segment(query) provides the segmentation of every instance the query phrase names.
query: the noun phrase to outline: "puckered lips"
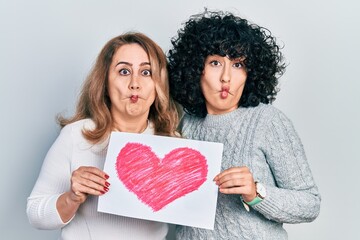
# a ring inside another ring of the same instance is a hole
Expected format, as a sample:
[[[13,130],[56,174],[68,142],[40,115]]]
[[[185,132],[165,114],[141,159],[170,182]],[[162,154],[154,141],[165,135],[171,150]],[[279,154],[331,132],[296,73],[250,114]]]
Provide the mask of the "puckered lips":
[[[229,93],[229,86],[222,86],[220,93],[220,95],[222,99],[226,99],[228,97]]]
[[[139,95],[132,95],[130,96],[130,100],[132,103],[136,103],[137,102],[139,97],[137,96]]]

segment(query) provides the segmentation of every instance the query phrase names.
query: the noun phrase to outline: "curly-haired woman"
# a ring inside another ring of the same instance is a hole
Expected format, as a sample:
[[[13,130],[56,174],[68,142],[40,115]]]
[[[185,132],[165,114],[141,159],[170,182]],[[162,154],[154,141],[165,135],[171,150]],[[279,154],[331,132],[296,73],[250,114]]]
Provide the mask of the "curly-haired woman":
[[[280,49],[275,39],[268,30],[230,13],[214,12],[206,12],[190,18],[172,41],[173,47],[169,52],[170,91],[173,98],[183,106],[185,113],[179,126],[184,137],[192,139],[224,143],[221,173],[214,177],[214,181],[219,187],[219,192],[214,231],[178,225],[176,232],[177,239],[287,239],[287,234],[282,223],[297,223],[313,221],[319,215],[321,199],[306,158],[302,144],[290,120],[280,111],[271,105],[277,93],[278,78],[283,74],[285,67]]]

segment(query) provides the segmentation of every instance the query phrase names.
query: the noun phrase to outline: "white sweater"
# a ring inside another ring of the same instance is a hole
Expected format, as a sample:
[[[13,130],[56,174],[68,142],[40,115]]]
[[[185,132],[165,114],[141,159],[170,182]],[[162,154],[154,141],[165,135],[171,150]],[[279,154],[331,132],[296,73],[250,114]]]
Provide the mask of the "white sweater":
[[[81,132],[84,127],[88,128],[94,125],[91,120],[86,119],[67,125],[61,130],[60,134],[48,152],[43,164],[41,171],[33,190],[27,202],[27,213],[30,223],[35,227],[39,229],[61,229],[61,235],[59,239],[68,240],[80,239],[83,240],[113,240],[117,239],[126,240],[152,240],[150,239],[159,240],[165,239],[168,231],[168,227],[166,223],[156,222],[125,217],[103,213],[97,211],[97,205],[98,197],[94,196],[89,196],[87,200],[82,204],[73,218],[69,221],[65,223],[62,221],[56,207],[56,203],[59,196],[70,189],[70,180],[72,172],[81,166],[92,166],[103,169],[107,148],[108,140],[101,144],[93,145],[88,142],[83,136]],[[147,134],[153,134],[153,129],[150,124],[144,133]],[[111,183],[112,179],[107,180]]]

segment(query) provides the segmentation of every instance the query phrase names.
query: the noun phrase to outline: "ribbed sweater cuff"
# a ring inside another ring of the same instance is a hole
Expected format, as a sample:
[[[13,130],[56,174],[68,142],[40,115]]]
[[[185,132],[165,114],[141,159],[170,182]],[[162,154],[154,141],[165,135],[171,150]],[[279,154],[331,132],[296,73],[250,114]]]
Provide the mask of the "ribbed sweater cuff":
[[[277,195],[272,194],[272,188],[270,187],[266,187],[267,193],[267,195],[264,200],[257,204],[253,206],[254,209],[262,213],[266,216],[274,216],[278,215],[280,209],[278,207],[278,202],[280,201],[275,201],[277,200],[272,197]]]

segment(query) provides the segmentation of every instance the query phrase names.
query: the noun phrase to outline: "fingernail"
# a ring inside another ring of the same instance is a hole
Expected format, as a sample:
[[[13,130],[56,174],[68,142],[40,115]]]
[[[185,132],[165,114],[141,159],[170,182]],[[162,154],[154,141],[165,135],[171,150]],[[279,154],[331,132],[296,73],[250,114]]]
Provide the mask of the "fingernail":
[[[110,186],[110,183],[109,182],[105,182],[105,186],[108,187]]]
[[[110,190],[109,189],[108,187],[104,187],[104,191],[106,192]]]
[[[102,193],[100,194],[105,194],[105,192],[103,191],[99,191]]]
[[[109,177],[109,175],[105,174],[105,179],[108,179]]]

